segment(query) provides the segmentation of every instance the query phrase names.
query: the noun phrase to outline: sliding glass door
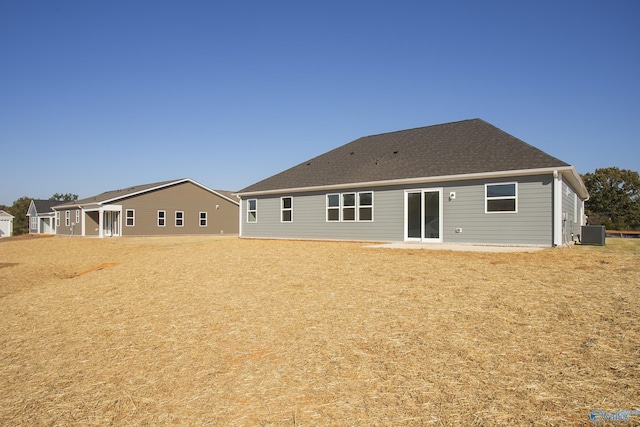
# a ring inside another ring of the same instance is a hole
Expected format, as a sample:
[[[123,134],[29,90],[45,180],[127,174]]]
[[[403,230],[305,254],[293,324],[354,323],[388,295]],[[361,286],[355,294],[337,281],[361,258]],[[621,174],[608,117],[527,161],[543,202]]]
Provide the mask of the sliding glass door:
[[[437,242],[442,242],[442,189],[428,189],[424,190],[407,190],[405,193],[405,240],[410,241]]]

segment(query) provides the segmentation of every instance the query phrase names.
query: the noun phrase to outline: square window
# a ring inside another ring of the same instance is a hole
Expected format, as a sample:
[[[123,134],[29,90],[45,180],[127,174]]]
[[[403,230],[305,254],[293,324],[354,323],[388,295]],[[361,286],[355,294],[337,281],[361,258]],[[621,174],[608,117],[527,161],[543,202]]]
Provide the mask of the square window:
[[[517,183],[502,183],[498,184],[485,184],[485,212],[488,213],[511,212],[513,213],[517,212]]]

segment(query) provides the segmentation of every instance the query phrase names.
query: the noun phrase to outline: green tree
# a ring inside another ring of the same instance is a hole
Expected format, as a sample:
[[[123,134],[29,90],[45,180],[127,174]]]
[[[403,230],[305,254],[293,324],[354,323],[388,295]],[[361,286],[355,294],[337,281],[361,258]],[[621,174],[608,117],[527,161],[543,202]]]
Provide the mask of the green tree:
[[[589,224],[604,224],[608,229],[633,230],[640,228],[640,176],[638,172],[615,167],[599,168],[593,173],[588,173],[582,176],[584,183],[590,194],[590,198],[585,204],[586,213],[589,217]]]
[[[56,193],[48,200],[53,200],[63,202],[75,201],[78,200],[78,195],[69,193],[63,194]]]
[[[29,231],[29,220],[27,214],[32,198],[24,196],[13,202],[13,205],[9,208],[8,212],[14,216],[13,225],[13,234],[16,235],[27,234]]]

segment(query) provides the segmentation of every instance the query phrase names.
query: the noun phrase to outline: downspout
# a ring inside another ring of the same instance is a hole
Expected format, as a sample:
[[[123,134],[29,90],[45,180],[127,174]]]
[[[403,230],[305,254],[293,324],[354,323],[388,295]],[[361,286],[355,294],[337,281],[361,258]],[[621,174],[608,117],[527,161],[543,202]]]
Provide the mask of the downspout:
[[[553,237],[553,246],[562,246],[563,242],[562,211],[562,175],[556,170],[553,171],[553,198],[552,207],[553,225],[552,229]]]

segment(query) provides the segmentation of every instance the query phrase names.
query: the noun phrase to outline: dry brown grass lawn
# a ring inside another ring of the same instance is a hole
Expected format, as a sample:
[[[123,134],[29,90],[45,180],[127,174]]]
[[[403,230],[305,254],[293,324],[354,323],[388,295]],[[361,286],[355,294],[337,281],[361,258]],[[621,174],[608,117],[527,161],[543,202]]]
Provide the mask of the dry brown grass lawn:
[[[607,411],[640,409],[640,240],[609,240],[607,246],[551,249],[533,253],[478,253],[420,250],[371,249],[360,243],[239,240],[228,237],[86,239],[57,237],[0,242],[0,425],[144,425],[297,426],[352,425],[360,426],[423,425],[590,425],[589,414],[594,407]],[[640,416],[631,416],[629,424],[640,424]]]

